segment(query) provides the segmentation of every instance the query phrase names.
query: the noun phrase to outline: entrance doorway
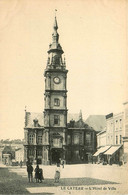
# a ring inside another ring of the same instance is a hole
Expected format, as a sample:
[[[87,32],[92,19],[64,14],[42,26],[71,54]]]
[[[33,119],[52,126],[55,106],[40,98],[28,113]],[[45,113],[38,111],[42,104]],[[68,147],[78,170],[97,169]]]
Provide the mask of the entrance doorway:
[[[60,158],[61,158],[62,151],[57,149],[52,149],[52,163],[54,164],[58,163]]]

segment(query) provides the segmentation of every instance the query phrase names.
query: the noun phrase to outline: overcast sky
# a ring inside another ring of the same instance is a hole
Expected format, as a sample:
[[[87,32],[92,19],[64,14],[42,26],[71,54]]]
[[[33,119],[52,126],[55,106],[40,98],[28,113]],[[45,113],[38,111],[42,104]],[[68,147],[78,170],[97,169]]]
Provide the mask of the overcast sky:
[[[105,115],[111,112],[117,113],[123,111],[123,103],[125,100],[125,86],[126,79],[125,75],[126,69],[127,50],[126,45],[126,10],[126,4],[127,0],[73,0],[68,1],[66,0],[46,0],[1,0],[0,3],[0,139],[10,138],[11,139],[18,138],[22,139],[24,136],[24,109],[27,105],[27,111],[34,112],[43,112],[44,106],[44,77],[43,75],[47,60],[47,53],[48,47],[52,40],[52,36],[54,19],[54,10],[57,9],[58,32],[60,36],[60,43],[64,51],[67,64],[68,74],[68,113],[79,113],[81,108],[84,120],[90,115],[96,114],[100,115],[103,114]]]

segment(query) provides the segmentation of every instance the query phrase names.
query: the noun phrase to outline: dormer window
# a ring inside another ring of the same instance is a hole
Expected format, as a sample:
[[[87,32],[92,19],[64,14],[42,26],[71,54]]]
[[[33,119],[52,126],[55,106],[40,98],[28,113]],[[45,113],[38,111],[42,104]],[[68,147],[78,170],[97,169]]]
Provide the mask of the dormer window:
[[[60,106],[60,100],[57,98],[55,98],[54,101],[54,106]]]
[[[38,119],[34,119],[33,121],[34,123],[34,127],[38,127]]]

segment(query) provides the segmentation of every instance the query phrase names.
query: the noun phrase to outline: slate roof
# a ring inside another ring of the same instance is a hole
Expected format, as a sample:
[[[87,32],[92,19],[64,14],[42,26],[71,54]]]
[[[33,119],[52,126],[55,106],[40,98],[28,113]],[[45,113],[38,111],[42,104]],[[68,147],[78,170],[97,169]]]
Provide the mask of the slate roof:
[[[32,121],[36,119],[37,121],[38,119],[38,127],[43,127],[44,125],[44,118],[43,113],[28,112],[26,112],[25,123],[25,127],[30,128],[34,127],[34,122]]]
[[[93,127],[94,130],[97,131],[101,131],[105,129],[106,124],[106,120],[105,115],[90,115],[86,120],[85,122],[90,126]]]
[[[84,121],[84,125],[86,124],[91,127],[96,131],[100,131],[104,130],[104,129],[106,125],[106,120],[105,115],[91,115],[85,120]],[[43,113],[27,112],[26,111],[25,123],[25,127],[29,128],[33,128],[34,126],[34,124],[33,120],[38,120],[38,127],[44,127],[44,115]],[[79,125],[81,124],[77,124],[79,120],[79,114],[70,114],[69,112],[67,119],[68,117],[68,124],[71,120],[75,120],[75,126]]]

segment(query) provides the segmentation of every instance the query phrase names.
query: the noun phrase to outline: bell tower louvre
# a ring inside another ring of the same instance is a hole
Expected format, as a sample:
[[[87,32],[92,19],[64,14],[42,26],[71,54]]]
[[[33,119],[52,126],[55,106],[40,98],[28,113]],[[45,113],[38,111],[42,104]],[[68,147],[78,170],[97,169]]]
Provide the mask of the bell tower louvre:
[[[65,149],[66,143],[65,136],[67,129],[67,76],[67,72],[65,58],[62,57],[63,51],[61,46],[59,42],[58,26],[56,17],[55,15],[55,19],[53,27],[52,42],[49,46],[48,54],[48,58],[46,68],[44,72],[45,82],[45,90],[44,99],[45,103],[44,110],[44,133],[47,141],[46,142],[46,148],[48,155],[47,163],[50,164],[58,162],[60,158],[65,160],[65,153],[66,147]]]

